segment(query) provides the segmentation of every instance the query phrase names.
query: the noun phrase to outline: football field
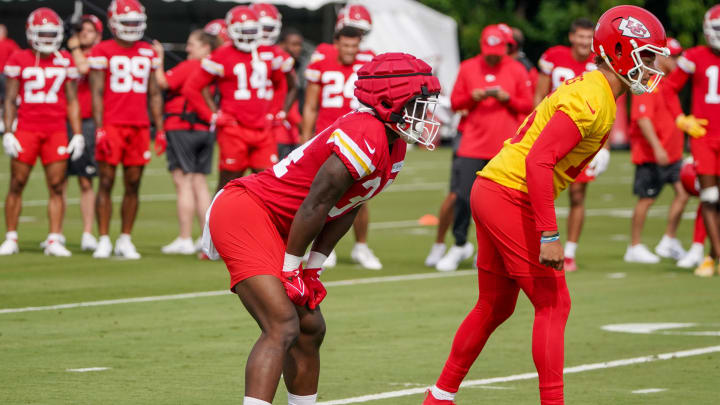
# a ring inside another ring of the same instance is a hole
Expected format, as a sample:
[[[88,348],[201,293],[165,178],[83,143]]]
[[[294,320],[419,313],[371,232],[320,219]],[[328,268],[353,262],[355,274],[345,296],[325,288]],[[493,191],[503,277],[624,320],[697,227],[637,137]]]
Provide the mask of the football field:
[[[236,404],[242,402],[244,363],[259,329],[235,296],[228,293],[228,275],[222,262],[197,261],[194,257],[162,255],[159,248],[177,235],[173,186],[163,158],[155,158],[146,171],[141,190],[141,206],[132,239],[143,256],[140,261],[94,260],[89,252],[80,252],[81,223],[76,179],[70,181],[64,232],[72,258],[45,258],[38,244],[47,234],[44,173],[36,167],[26,190],[19,232],[21,254],[0,259],[0,404]],[[566,333],[565,394],[567,404],[717,404],[720,400],[720,277],[700,279],[666,259],[656,265],[630,265],[621,260],[627,246],[634,198],[631,194],[633,169],[627,152],[613,152],[609,170],[589,186],[586,220],[577,255],[579,271],[566,276],[573,302]],[[322,404],[420,405],[424,388],[434,383],[446,359],[455,330],[476,300],[476,279],[468,259],[458,272],[443,274],[422,266],[436,229],[417,223],[424,214],[435,214],[447,191],[451,151],[443,149],[433,152],[410,150],[402,173],[387,191],[370,202],[371,222],[370,246],[385,265],[382,271],[363,270],[349,260],[353,238],[349,234],[338,246],[339,265],[323,274],[329,294],[321,306],[328,325],[323,347],[319,399]],[[539,404],[531,350],[532,306],[522,293],[515,314],[493,334],[468,376],[457,397],[458,404]],[[664,190],[645,226],[644,241],[652,249],[661,238],[672,191]],[[697,199],[691,199],[678,235],[689,248]],[[568,196],[564,192],[557,201],[560,230],[564,240]],[[118,235],[121,182],[116,180],[112,238]],[[0,188],[4,201],[9,179],[7,155],[0,157]],[[287,404],[285,390],[281,382],[274,404]]]

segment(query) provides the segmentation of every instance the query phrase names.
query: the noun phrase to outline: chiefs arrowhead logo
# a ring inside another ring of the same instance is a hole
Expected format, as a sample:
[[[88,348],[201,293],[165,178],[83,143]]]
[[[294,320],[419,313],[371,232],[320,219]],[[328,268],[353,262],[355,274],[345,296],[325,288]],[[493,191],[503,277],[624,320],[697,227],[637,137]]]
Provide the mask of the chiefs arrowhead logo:
[[[628,17],[627,19],[623,18],[619,25],[618,29],[621,30],[623,36],[634,38],[650,38],[650,34],[649,31],[643,23],[633,17]]]

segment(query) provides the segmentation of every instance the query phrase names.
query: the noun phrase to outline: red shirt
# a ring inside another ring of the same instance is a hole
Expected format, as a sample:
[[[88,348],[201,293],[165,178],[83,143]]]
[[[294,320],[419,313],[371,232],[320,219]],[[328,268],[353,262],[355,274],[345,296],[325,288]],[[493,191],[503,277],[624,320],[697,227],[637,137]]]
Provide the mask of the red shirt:
[[[714,53],[708,46],[701,45],[686,50],[677,61],[679,69],[675,69],[666,79],[673,91],[678,92],[684,85],[688,79],[692,77],[692,113],[695,117],[708,119],[707,132],[707,137],[720,137],[720,56]]]
[[[103,41],[91,49],[88,60],[91,69],[105,71],[105,78],[103,104],[103,124],[130,125],[144,127],[149,127],[147,93],[149,78],[153,70],[159,66],[160,61],[150,44],[140,41],[134,42],[130,47],[124,48],[113,39]]]
[[[252,52],[244,52],[237,49],[231,43],[227,43],[214,51],[208,58],[203,59],[201,63],[202,69],[193,74],[183,87],[183,93],[197,111],[200,118],[210,122],[212,113],[204,101],[199,95],[201,89],[216,79],[221,96],[220,108],[223,113],[231,115],[244,127],[258,129],[267,128],[270,123],[267,116],[270,111],[274,92],[269,89],[268,81],[272,82],[272,88],[276,89],[283,77],[279,64],[275,63],[271,47],[263,46],[258,47],[256,60]]]
[[[59,55],[55,54],[40,59],[32,50],[27,49],[14,52],[8,60],[4,68],[4,74],[9,78],[17,79],[20,84],[18,95],[19,101],[17,130],[46,132],[53,131],[64,131],[66,127],[67,103],[65,91],[65,85],[67,81],[77,79],[78,73],[72,59],[67,51],[59,51]]]
[[[551,77],[551,91],[554,91],[564,81],[578,76],[584,72],[596,70],[598,68],[593,61],[595,56],[592,52],[585,60],[578,61],[573,58],[572,51],[568,46],[559,45],[547,49],[541,56],[538,63],[541,72]]]
[[[287,79],[285,75],[293,70],[295,59],[276,44],[271,47],[273,50],[272,56],[274,59],[274,63],[278,65],[284,74],[277,87],[274,91],[271,107],[268,117],[275,130],[276,140],[278,143],[289,144],[296,144],[299,140],[299,132],[297,128],[297,122],[292,122],[299,114],[296,100],[293,104],[288,112],[286,119],[278,119],[278,114],[283,110],[288,91]],[[268,90],[273,91],[272,86]]]
[[[0,40],[0,72],[3,69],[9,57],[16,51],[20,49],[18,45],[13,40],[9,38],[4,39]]]
[[[333,125],[290,153],[290,155],[264,172],[231,181],[226,187],[242,186],[256,196],[265,206],[283,238],[287,238],[294,216],[307,195],[319,169],[333,153],[341,159],[352,176],[356,181],[329,212],[326,222],[334,220],[349,212],[355,207],[383,191],[393,182],[403,165],[407,144],[399,138],[389,145],[384,124],[368,112],[353,112],[336,121]]]
[[[644,137],[637,122],[641,118],[649,118],[652,122],[657,136],[666,152],[671,163],[682,159],[684,138],[683,132],[676,127],[674,118],[681,113],[678,95],[662,80],[652,94],[632,95],[630,139],[632,162],[637,165],[645,163],[656,163],[656,159],[651,146]]]
[[[165,130],[188,130],[192,129],[206,131],[208,130],[208,126],[197,122],[194,126],[189,122],[177,115],[184,113],[191,114],[195,111],[185,97],[181,94],[181,90],[184,84],[193,73],[201,69],[201,60],[185,60],[166,72],[166,77],[168,85],[168,97],[164,107],[167,116],[164,123]]]
[[[470,111],[464,120],[462,136],[457,156],[480,159],[490,159],[500,150],[504,141],[513,136],[520,122],[517,117],[523,116],[532,110],[532,88],[527,71],[523,65],[510,57],[504,56],[496,66],[487,65],[482,54],[462,62],[458,74],[451,96],[451,106],[454,111],[465,110]],[[471,93],[473,89],[499,88],[510,94],[510,100],[504,104],[492,97],[487,97],[479,102],[472,100]]]
[[[320,44],[310,60],[316,59],[305,69],[305,76],[309,83],[318,84],[321,88],[318,101],[318,113],[315,125],[315,133],[320,132],[332,124],[335,120],[360,106],[354,95],[354,84],[357,79],[357,71],[366,63],[372,60],[375,55],[372,51],[362,51],[357,54],[354,62],[347,66],[339,62],[337,50],[329,44]]]
[[[92,100],[91,93],[89,85],[89,75],[80,75],[77,82],[78,100],[80,106],[81,116],[82,119],[87,119],[92,118]],[[82,53],[87,57],[89,56],[91,49],[87,50]]]

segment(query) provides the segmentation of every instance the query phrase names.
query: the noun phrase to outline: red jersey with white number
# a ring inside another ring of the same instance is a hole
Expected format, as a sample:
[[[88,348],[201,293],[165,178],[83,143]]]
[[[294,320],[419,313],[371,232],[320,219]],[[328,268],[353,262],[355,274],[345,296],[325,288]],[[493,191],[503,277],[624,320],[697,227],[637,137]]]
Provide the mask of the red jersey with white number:
[[[552,85],[551,91],[557,89],[562,82],[577,76],[587,71],[592,71],[598,68],[593,61],[595,56],[592,52],[585,60],[578,61],[573,58],[571,47],[559,45],[547,49],[541,56],[538,63],[541,72],[550,76]]]
[[[283,74],[278,63],[275,63],[273,48],[266,46],[258,46],[256,58],[252,53],[238,50],[229,42],[218,49],[207,58],[203,59],[201,64],[205,78],[201,78],[201,83],[209,80],[208,76],[216,79],[221,95],[220,111],[231,115],[244,127],[259,129],[267,127],[269,123],[267,115],[270,111],[274,90],[282,80]],[[206,107],[198,106],[202,116],[209,118],[210,112]],[[268,86],[268,82],[272,82],[272,89]]]
[[[308,82],[318,84],[321,88],[318,101],[318,114],[315,126],[315,133],[320,132],[332,124],[335,120],[360,106],[354,95],[354,84],[357,79],[357,71],[366,63],[372,60],[375,55],[372,51],[362,51],[357,54],[354,62],[347,66],[339,62],[336,48],[332,46],[332,51],[322,43],[318,48],[327,53],[320,53],[316,50],[314,56],[316,60],[309,65],[305,71],[305,76]],[[320,59],[318,55],[324,55]]]
[[[149,79],[152,71],[159,67],[160,61],[150,44],[142,41],[137,41],[127,48],[120,45],[113,38],[102,42],[92,48],[88,60],[91,69],[104,71],[105,77],[103,104],[103,123],[107,124],[140,126],[145,127],[149,126],[147,94]]]
[[[20,49],[16,42],[9,38],[5,38],[0,40],[0,71],[3,69],[8,59],[12,54]]]
[[[276,114],[283,110],[284,105],[288,90],[286,74],[293,70],[295,61],[293,57],[277,45],[274,45],[269,47],[272,51],[264,51],[259,55],[262,60],[272,60],[273,66],[279,68],[283,74],[276,88],[273,88],[273,83],[269,82],[268,85],[268,90],[272,95],[272,101],[269,114],[274,118]]]
[[[388,187],[395,179],[403,165],[407,144],[399,138],[389,145],[385,125],[370,113],[364,112],[352,112],[338,120],[331,126],[292,152],[287,157],[264,172],[231,181],[226,187],[244,187],[257,197],[264,204],[282,236],[287,239],[294,216],[307,195],[319,169],[333,153],[340,158],[352,176],[355,182],[328,213],[327,222],[337,219],[365,201],[375,196]]]
[[[720,137],[720,55],[715,54],[709,47],[700,45],[686,50],[678,60],[678,68],[667,79],[674,91],[679,91],[688,79],[692,78],[692,113],[695,117],[708,119],[707,132],[707,137]]]
[[[27,49],[14,52],[8,60],[4,68],[4,74],[10,78],[17,79],[20,84],[18,92],[19,104],[17,115],[18,121],[17,130],[46,132],[63,131],[66,127],[67,103],[65,89],[65,85],[68,80],[74,80],[78,78],[78,72],[69,53],[64,51],[41,58],[36,55],[32,50]]]
[[[80,105],[81,117],[83,119],[87,119],[92,118],[92,100],[91,93],[89,85],[89,75],[80,75],[77,81],[78,85],[77,84],[78,101]],[[87,50],[82,53],[87,57],[89,56],[91,49]]]

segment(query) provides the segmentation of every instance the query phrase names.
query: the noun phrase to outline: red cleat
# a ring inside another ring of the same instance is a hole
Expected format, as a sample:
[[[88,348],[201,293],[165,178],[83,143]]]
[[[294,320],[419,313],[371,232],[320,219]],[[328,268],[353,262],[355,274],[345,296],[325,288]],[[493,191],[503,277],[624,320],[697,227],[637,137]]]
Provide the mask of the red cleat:
[[[430,389],[429,388],[426,392],[426,396],[424,400],[423,405],[456,405],[454,401],[448,400],[440,400],[435,398],[432,394]]]
[[[577,270],[577,266],[574,258],[567,258],[567,256],[564,260],[564,264],[563,267],[566,272],[573,272]]]

